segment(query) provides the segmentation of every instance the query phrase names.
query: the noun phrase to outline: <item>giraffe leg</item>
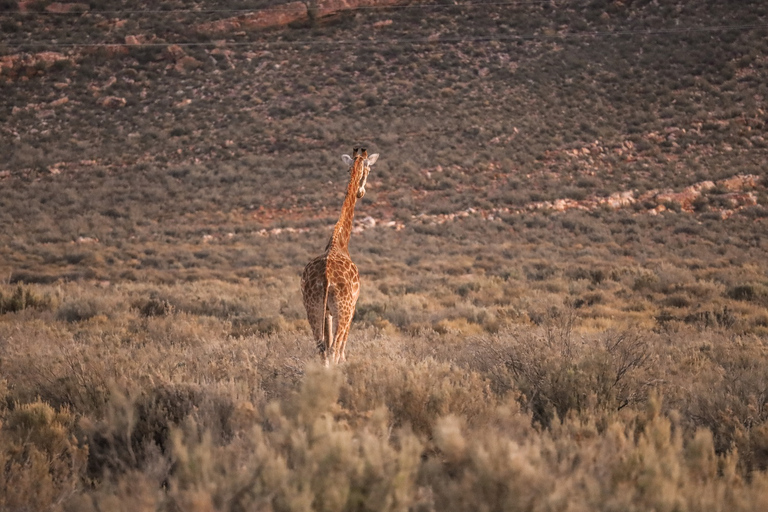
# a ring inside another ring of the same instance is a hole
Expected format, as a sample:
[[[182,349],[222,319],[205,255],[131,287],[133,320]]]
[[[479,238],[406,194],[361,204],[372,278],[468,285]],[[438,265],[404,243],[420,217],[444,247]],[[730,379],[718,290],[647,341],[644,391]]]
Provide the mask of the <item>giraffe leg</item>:
[[[341,363],[346,361],[345,353],[345,349],[347,338],[349,334],[349,325],[340,330],[338,335],[337,348],[335,355],[335,359],[337,364]]]
[[[342,344],[341,346],[340,355],[340,362],[342,363],[346,362],[345,350],[346,346],[346,342],[347,340],[345,339]]]
[[[329,313],[326,317],[326,339],[324,355],[324,363],[327,368],[329,365],[329,357],[334,359],[335,363],[335,354],[336,348],[335,338],[333,330],[333,316]]]
[[[327,354],[326,343],[324,339],[318,339],[316,342],[316,346],[319,354],[321,358],[326,364],[327,367]]]
[[[354,312],[354,302],[350,308],[348,302],[343,309],[339,311],[339,317],[337,323],[337,327],[338,331],[337,336],[337,345],[336,359],[337,363],[346,361],[345,349],[350,330]]]
[[[346,342],[346,338],[349,332],[348,328],[344,328],[339,334],[338,349],[336,356],[337,363],[344,362],[346,360],[344,350]]]
[[[328,347],[322,326],[325,320],[323,317],[321,312],[314,307],[307,307],[308,313],[308,319],[312,328],[314,340],[315,338],[316,349],[322,360],[327,360]]]

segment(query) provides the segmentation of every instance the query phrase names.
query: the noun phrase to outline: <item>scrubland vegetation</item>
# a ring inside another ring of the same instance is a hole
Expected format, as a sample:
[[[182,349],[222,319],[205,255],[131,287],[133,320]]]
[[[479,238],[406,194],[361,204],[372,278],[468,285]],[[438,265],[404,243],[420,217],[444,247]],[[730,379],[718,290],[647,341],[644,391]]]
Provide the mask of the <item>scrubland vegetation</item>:
[[[479,505],[489,510],[528,509],[583,510],[759,510],[767,496],[768,439],[765,336],[739,334],[727,327],[648,328],[616,325],[599,329],[581,329],[577,310],[560,305],[552,292],[537,305],[545,309],[537,325],[520,319],[503,328],[472,327],[467,315],[408,334],[380,319],[356,322],[349,364],[329,370],[319,367],[306,331],[289,310],[279,317],[278,302],[286,309],[295,289],[274,288],[273,296],[250,286],[203,282],[177,285],[118,284],[103,290],[81,284],[63,285],[21,311],[6,314],[0,326],[4,396],[2,412],[3,502],[4,509],[125,510],[371,509],[464,510]],[[253,293],[240,307],[274,317],[240,324],[232,304]],[[26,288],[37,298],[47,287]],[[413,294],[402,294],[402,302],[417,302]],[[217,303],[206,304],[215,290]]]
[[[90,2],[73,16],[19,13],[15,2],[0,2],[0,56],[53,49],[67,58],[53,65],[0,67],[0,453],[0,510],[117,511],[301,510],[762,511],[768,501],[768,209],[766,125],[768,7],[762,2],[660,1],[451,4],[445,3],[353,11],[331,19],[266,31],[205,36],[190,27],[233,14],[222,10],[274,6],[281,2],[164,3],[150,16],[116,1]],[[342,200],[346,175],[338,157],[360,143],[381,154],[359,209],[350,248],[363,282],[344,366],[320,368],[300,299],[299,276],[304,265],[324,247]],[[41,41],[82,42],[122,43],[131,34],[159,44],[122,49],[34,46]],[[162,45],[194,41],[206,44],[183,47],[185,62]]]

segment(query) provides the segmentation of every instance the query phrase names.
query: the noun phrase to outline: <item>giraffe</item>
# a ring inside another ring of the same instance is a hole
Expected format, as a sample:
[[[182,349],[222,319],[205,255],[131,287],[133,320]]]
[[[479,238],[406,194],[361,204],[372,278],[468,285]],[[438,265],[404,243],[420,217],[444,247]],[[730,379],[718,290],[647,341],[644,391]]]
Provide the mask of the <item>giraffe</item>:
[[[366,148],[354,148],[353,156],[342,155],[343,162],[349,166],[350,179],[340,215],[324,253],[308,263],[303,272],[301,283],[303,300],[309,322],[319,351],[324,364],[328,367],[330,361],[336,364],[346,361],[345,350],[349,331],[360,289],[360,283],[358,269],[351,259],[348,250],[356,201],[364,196],[366,182],[370,168],[378,158],[378,154],[368,155]]]

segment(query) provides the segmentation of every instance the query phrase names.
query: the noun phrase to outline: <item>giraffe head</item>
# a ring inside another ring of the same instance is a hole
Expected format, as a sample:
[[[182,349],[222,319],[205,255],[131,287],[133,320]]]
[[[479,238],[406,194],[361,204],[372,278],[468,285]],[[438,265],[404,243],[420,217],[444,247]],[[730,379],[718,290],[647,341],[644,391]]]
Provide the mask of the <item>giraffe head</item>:
[[[355,147],[353,151],[353,156],[346,155],[342,155],[342,159],[346,164],[350,166],[349,171],[353,176],[359,179],[356,196],[359,199],[363,197],[365,193],[365,187],[370,168],[377,160],[379,155],[378,153],[369,156],[366,148]]]

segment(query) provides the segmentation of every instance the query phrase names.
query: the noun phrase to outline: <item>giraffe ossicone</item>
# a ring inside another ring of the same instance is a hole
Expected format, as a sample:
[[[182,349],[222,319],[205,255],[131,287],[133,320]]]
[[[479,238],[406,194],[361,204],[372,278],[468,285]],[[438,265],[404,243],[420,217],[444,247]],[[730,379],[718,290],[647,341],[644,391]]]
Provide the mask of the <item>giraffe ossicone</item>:
[[[360,282],[358,269],[349,256],[348,247],[352,226],[356,201],[364,196],[367,179],[370,168],[378,159],[378,153],[369,156],[366,149],[355,147],[352,156],[342,154],[342,161],[349,166],[350,177],[345,198],[340,215],[324,253],[310,261],[303,271],[301,283],[303,300],[307,315],[318,350],[326,366],[332,362],[337,364],[346,360],[345,352],[349,331],[360,289]]]

